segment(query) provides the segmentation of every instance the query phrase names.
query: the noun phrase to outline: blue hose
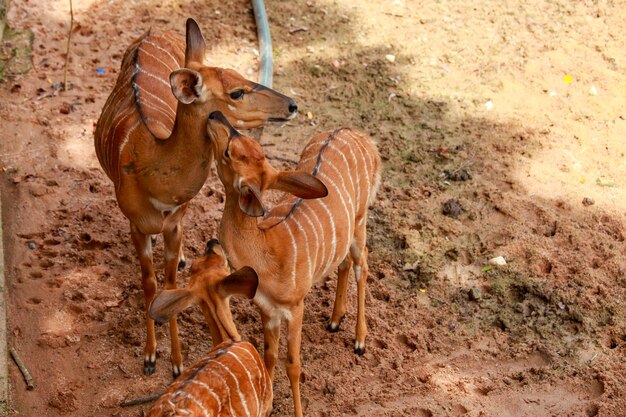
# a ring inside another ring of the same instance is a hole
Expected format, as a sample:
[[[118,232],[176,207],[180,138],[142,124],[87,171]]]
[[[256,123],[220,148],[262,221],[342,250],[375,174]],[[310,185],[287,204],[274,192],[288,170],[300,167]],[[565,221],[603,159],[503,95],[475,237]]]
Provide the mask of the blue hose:
[[[260,63],[259,78],[259,84],[263,85],[269,88],[272,87],[273,76],[272,45],[268,19],[263,0],[252,0],[253,7],[257,29],[257,33],[259,40],[259,49],[261,61]]]

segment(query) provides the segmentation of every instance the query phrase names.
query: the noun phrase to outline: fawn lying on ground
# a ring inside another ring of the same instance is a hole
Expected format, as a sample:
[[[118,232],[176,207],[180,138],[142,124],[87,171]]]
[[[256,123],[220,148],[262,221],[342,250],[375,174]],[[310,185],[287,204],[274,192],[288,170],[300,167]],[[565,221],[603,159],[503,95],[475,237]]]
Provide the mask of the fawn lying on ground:
[[[207,357],[197,362],[184,372],[157,401],[148,413],[148,417],[189,415],[209,417],[244,416],[267,417],[271,412],[273,395],[271,379],[256,349],[249,343],[241,341],[229,310],[219,310],[213,301],[215,297],[228,297],[237,294],[253,298],[258,284],[258,277],[252,268],[245,267],[231,274],[224,253],[216,240],[208,242],[206,255],[193,263],[192,276],[188,287],[184,289],[165,290],[155,298],[150,308],[150,315],[155,321],[163,323],[190,305],[199,303],[210,325],[215,347]]]
[[[295,415],[303,416],[299,391],[301,330],[305,297],[313,285],[338,267],[337,293],[329,330],[336,331],[346,311],[345,302],[349,270],[354,268],[358,294],[355,353],[364,353],[366,332],[365,313],[365,288],[368,272],[366,238],[367,211],[374,198],[380,179],[381,160],[371,139],[351,129],[339,129],[315,136],[304,149],[296,171],[278,171],[269,164],[257,142],[238,133],[220,112],[209,115],[208,130],[212,141],[218,174],[225,188],[226,200],[220,227],[220,240],[232,265],[236,268],[247,265],[255,269],[260,280],[254,301],[261,311],[265,342],[264,361],[273,380],[278,347],[280,325],[283,319],[287,321],[288,341],[287,372],[293,393]],[[275,189],[289,193],[267,214],[262,199],[263,191]],[[216,307],[218,311],[229,311],[227,299],[223,296]],[[257,216],[265,216],[259,223]]]
[[[232,70],[204,66],[205,41],[194,19],[187,19],[186,46],[172,32],[155,35],[148,32],[135,41],[125,53],[117,82],[103,109],[95,130],[95,147],[100,164],[114,184],[118,205],[130,222],[131,235],[140,263],[146,310],[153,299],[157,285],[152,259],[151,235],[162,234],[164,239],[165,275],[165,288],[176,288],[177,269],[184,266],[184,257],[182,253],[183,218],[189,202],[200,190],[208,176],[213,155],[206,131],[206,118],[212,111],[219,110],[243,128],[259,127],[270,121],[284,121],[296,116],[297,106],[293,100],[268,88],[247,80]],[[156,342],[153,323],[146,313],[147,333],[144,361],[144,374],[151,375],[156,369]],[[180,350],[176,318],[170,321],[173,375],[177,376],[182,371],[182,356]]]

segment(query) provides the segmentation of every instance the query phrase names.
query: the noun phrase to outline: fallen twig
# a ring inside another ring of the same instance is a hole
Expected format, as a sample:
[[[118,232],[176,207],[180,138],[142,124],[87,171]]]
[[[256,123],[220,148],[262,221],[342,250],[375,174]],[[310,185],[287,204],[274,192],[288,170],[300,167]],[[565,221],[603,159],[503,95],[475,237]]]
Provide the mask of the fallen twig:
[[[27,390],[33,390],[35,387],[33,379],[30,373],[24,364],[15,348],[11,346],[10,351],[12,357],[22,374],[27,385]]]
[[[66,51],[65,64],[64,74],[63,89],[65,91],[67,91],[67,71],[69,59],[70,47],[71,39],[73,28],[73,20],[74,22],[73,13],[73,9],[72,0],[70,0],[70,26],[68,36],[67,47]]]
[[[154,401],[154,400],[158,399],[161,395],[162,394],[154,394],[149,396],[128,400],[123,401],[121,404],[122,407],[126,407],[130,406],[139,405]]]

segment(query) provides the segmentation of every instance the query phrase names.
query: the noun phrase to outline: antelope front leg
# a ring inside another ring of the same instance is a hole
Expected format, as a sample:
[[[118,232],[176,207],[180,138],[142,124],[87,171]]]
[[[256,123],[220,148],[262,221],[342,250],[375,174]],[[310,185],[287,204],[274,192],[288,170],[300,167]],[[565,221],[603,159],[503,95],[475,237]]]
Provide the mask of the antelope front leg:
[[[280,334],[280,326],[281,322],[279,318],[270,316],[261,311],[261,316],[264,334],[264,362],[273,384],[274,379],[275,367],[278,354],[278,345]]]
[[[338,271],[338,277],[336,295],[331,321],[327,326],[327,330],[334,333],[338,331],[342,320],[344,318],[346,311],[346,299],[348,280],[350,269],[353,263],[351,258],[348,255],[339,266]]]
[[[148,376],[154,373],[156,368],[156,340],[155,335],[154,322],[149,316],[149,308],[152,301],[154,299],[157,285],[153,267],[152,254],[152,245],[150,236],[140,232],[135,225],[131,223],[131,237],[135,247],[140,264],[145,302],[146,317],[147,337],[144,355],[144,375]]]
[[[163,234],[164,238],[165,277],[165,283],[166,289],[175,289],[177,286],[177,274],[180,263],[180,256],[182,244],[182,223],[180,220],[174,227],[164,230]],[[177,378],[181,373],[183,369],[182,360],[176,316],[170,319],[171,356],[173,379]]]
[[[304,305],[302,300],[295,308],[291,309],[291,316],[288,322],[288,352],[287,356],[286,369],[290,382],[294,403],[294,415],[297,417],[303,416],[300,394],[300,387],[301,365],[300,356],[301,340],[302,324]]]

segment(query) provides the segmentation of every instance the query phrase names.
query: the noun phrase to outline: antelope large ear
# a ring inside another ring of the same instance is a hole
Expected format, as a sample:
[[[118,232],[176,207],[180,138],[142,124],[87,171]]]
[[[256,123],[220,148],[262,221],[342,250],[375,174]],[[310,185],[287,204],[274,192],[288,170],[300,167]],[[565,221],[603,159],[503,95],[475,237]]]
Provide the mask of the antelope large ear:
[[[185,104],[190,104],[201,96],[203,88],[203,80],[200,73],[190,69],[185,68],[174,71],[170,75],[170,83],[174,96],[181,102]]]
[[[272,188],[289,193],[295,196],[305,199],[314,199],[324,197],[328,195],[328,190],[324,183],[316,177],[310,174],[300,171],[283,171],[277,174],[276,180]]]
[[[158,294],[151,304],[149,311],[150,317],[156,322],[160,324],[165,322],[174,316],[192,305],[197,303],[197,298],[187,289],[175,289],[171,290],[165,290]]]
[[[263,206],[260,192],[259,187],[254,184],[248,185],[241,185],[239,193],[239,205],[242,211],[249,216],[254,217],[259,217],[265,215],[265,210]]]
[[[186,39],[185,62],[185,67],[191,62],[195,62],[202,63],[206,49],[206,44],[197,22],[193,18],[188,18],[186,24]]]
[[[242,295],[250,299],[254,298],[258,285],[258,276],[255,270],[251,267],[245,266],[223,279],[219,285],[219,289],[222,295],[226,296],[235,295]]]

